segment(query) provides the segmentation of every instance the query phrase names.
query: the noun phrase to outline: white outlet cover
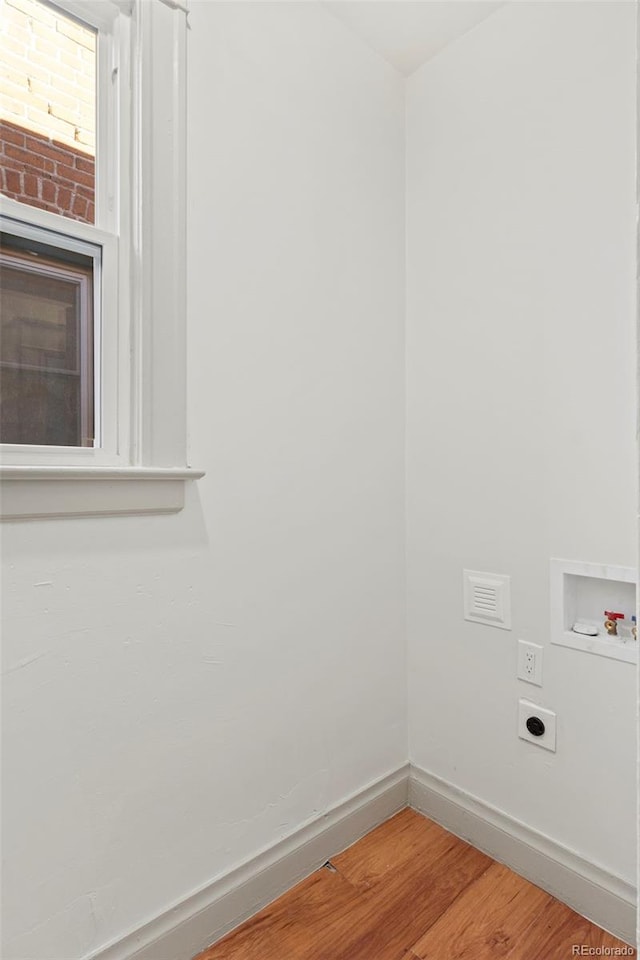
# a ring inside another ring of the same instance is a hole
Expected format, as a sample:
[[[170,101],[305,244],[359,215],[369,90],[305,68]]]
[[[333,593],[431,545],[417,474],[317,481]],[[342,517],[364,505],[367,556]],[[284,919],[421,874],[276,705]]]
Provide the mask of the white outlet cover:
[[[482,623],[503,629],[511,630],[510,576],[506,575],[489,573],[464,569],[463,573],[464,595],[464,619],[473,622]]]
[[[543,686],[543,646],[525,641],[519,639],[518,644],[518,654],[517,677],[521,680],[528,683],[539,686]],[[532,673],[527,672],[527,655],[532,655],[534,659],[535,665]]]
[[[556,714],[552,711],[541,707],[522,698],[518,704],[518,734],[520,738],[552,752],[556,752]],[[526,726],[527,719],[532,716],[539,717],[545,725],[545,733],[541,736],[536,736],[530,733]]]

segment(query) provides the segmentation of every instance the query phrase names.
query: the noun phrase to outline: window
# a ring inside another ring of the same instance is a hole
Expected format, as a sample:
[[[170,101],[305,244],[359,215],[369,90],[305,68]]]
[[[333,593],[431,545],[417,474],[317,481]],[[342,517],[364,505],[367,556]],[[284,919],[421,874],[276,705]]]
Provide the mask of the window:
[[[100,248],[83,245],[65,249],[35,242],[21,242],[15,235],[3,239],[0,255],[0,288],[2,295],[0,350],[0,435],[5,443],[75,447],[93,447],[96,440],[94,354],[94,292],[99,285]]]
[[[4,0],[2,21],[2,56],[4,75],[0,96],[0,125],[2,188],[5,195],[28,205],[88,223],[95,223],[95,207],[98,29],[94,24],[85,23],[42,0]],[[109,147],[101,142],[101,153]]]
[[[108,35],[103,18],[102,35],[96,23],[85,23],[43,0],[6,0],[3,12],[3,60],[6,71],[0,101],[1,172],[4,195],[20,204],[21,214],[4,218],[0,244],[0,443],[17,446],[99,447],[102,398],[100,390],[102,273],[100,243],[92,245],[76,237],[75,223],[96,224],[96,218],[117,234],[117,223],[109,224],[104,209],[96,211],[96,133],[98,113],[107,114],[113,105],[97,86],[98,44],[105,54]],[[48,211],[66,219],[64,234],[33,224],[33,209]],[[117,144],[100,144],[101,155],[117,151]],[[101,178],[115,165],[107,157],[100,170]],[[117,277],[106,277],[105,282],[117,283]],[[104,184],[113,193],[115,185]]]
[[[200,475],[186,468],[185,381],[184,211],[186,9],[170,0],[6,0],[0,40],[6,49],[7,77],[0,103],[1,242],[0,259],[0,436],[3,486],[2,515],[8,518],[176,510],[182,505],[184,480]]]

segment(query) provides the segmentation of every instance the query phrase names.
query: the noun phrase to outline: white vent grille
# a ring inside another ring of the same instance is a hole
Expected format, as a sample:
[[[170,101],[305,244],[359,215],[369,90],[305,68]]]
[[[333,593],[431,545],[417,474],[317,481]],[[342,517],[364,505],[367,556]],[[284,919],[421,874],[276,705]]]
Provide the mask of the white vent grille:
[[[511,629],[510,588],[510,576],[464,570],[464,616],[466,620],[488,624],[505,629]]]

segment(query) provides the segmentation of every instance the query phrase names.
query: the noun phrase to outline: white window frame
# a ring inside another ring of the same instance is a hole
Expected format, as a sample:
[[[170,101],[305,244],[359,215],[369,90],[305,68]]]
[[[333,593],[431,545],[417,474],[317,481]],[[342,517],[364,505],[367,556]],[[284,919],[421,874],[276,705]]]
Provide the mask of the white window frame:
[[[98,30],[98,106],[96,227],[2,198],[0,212],[7,222],[44,240],[41,231],[51,231],[102,247],[100,410],[100,446],[91,448],[0,445],[1,517],[9,520],[86,515],[173,512],[184,506],[184,482],[204,475],[187,467],[186,452],[186,7],[171,0],[52,0],[53,5]],[[100,150],[100,144],[118,142],[118,151]]]

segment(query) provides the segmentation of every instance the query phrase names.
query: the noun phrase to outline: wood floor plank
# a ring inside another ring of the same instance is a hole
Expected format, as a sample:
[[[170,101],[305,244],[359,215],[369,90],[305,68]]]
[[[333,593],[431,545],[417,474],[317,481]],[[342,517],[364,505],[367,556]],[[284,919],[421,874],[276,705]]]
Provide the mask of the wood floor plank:
[[[331,860],[332,864],[345,878],[358,887],[369,888],[392,871],[401,867],[417,857],[423,858],[439,854],[443,844],[451,846],[451,835],[442,828],[409,808],[406,808]]]
[[[617,948],[628,947],[624,943],[578,914],[559,901],[552,898],[551,904],[547,907],[534,919],[510,954],[508,960],[531,960],[531,957],[542,957],[546,960],[567,960],[575,955],[572,948],[581,946]],[[636,958],[636,951],[627,955]]]
[[[550,906],[553,901],[550,896],[500,864],[494,862],[480,878],[470,885],[411,948],[418,960],[491,960],[498,957],[508,957],[514,945],[521,941],[527,929],[544,908]]]
[[[359,896],[357,889],[337,873],[324,868],[311,875],[216,944],[204,951],[196,960],[281,960],[314,960],[313,946],[322,938],[324,929],[335,915],[348,915]]]
[[[196,960],[570,960],[573,947],[619,947],[626,946],[528,882],[413,811],[404,810],[331,861],[336,870],[321,869],[206,951]]]
[[[325,930],[322,943],[318,944],[313,960],[401,960],[412,945],[456,899],[464,889],[484,872],[492,861],[482,853],[450,835],[445,834],[443,838],[438,838],[429,856],[418,857],[387,872],[384,877],[362,892],[360,897],[348,912],[336,917]]]

